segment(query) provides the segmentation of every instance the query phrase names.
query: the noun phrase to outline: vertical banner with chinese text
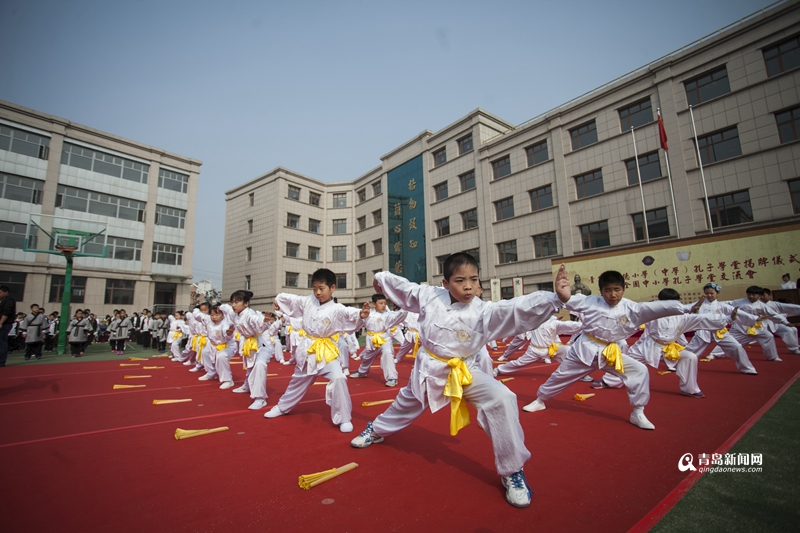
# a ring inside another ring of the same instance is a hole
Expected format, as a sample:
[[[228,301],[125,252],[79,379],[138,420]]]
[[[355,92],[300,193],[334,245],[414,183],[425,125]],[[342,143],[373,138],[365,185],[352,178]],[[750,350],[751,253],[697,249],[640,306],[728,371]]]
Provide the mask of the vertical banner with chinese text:
[[[387,175],[388,187],[388,207],[389,271],[402,276],[413,282],[423,282],[427,280],[424,206],[423,159],[421,155],[389,171]]]

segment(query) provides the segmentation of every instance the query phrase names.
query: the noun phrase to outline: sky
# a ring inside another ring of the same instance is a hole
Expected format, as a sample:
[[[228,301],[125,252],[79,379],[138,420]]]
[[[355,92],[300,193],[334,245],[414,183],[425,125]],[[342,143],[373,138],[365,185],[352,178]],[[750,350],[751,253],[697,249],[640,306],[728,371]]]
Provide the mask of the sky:
[[[0,30],[4,43],[0,59],[0,99],[202,161],[196,218],[193,276],[221,287],[226,191],[280,166],[324,182],[351,181],[381,164],[380,157],[427,129],[435,132],[479,108],[517,125],[772,4],[769,0],[548,0],[340,1],[336,0],[184,1],[0,0]]]

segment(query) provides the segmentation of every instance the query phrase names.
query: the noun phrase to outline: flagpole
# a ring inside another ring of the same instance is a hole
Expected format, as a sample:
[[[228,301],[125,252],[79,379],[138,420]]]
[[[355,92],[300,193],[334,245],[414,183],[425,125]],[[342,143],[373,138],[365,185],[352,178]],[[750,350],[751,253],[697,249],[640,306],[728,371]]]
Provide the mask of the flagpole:
[[[697,158],[700,172],[701,180],[703,188],[709,227],[711,235],[713,232],[713,222],[711,216],[710,207],[708,197],[701,156],[693,114],[692,105],[689,106],[691,120],[697,155]]]
[[[638,151],[637,151],[635,135],[633,126],[630,130],[632,135],[635,158],[635,161],[637,173],[637,177],[639,185],[642,204],[643,210],[643,219],[644,235],[648,244],[650,242],[649,233],[647,226],[646,213],[645,200],[644,196],[639,164],[638,159]]]
[[[668,151],[663,145],[661,149],[664,149],[665,155],[665,159],[668,176],[668,180],[670,191],[671,199],[673,210],[673,214],[675,218],[675,225],[677,234],[677,238],[680,239],[680,232],[678,219],[677,215],[676,206],[669,162]],[[657,112],[662,128],[663,126],[663,120],[661,119],[660,108],[658,108]]]

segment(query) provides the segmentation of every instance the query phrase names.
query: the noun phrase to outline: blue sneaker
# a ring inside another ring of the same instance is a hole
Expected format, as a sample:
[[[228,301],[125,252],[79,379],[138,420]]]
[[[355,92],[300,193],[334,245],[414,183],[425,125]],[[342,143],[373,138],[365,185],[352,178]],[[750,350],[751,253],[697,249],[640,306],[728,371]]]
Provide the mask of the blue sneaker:
[[[377,435],[373,432],[372,426],[372,422],[368,422],[366,428],[355,438],[351,442],[351,446],[355,448],[365,448],[369,446],[373,443],[378,443],[383,442],[384,438]]]
[[[501,480],[503,485],[506,489],[506,500],[513,506],[520,508],[524,508],[530,506],[532,492],[526,480],[524,472],[521,470],[508,476],[502,476]]]

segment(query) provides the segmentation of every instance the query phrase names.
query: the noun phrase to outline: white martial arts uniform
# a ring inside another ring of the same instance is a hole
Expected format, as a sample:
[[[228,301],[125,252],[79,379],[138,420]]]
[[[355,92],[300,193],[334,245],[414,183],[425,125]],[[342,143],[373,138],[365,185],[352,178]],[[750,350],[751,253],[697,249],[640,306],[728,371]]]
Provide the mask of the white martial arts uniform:
[[[404,324],[406,328],[404,339],[395,357],[395,362],[399,363],[408,353],[416,357],[420,345],[419,341],[418,322],[418,314],[416,313],[408,312],[405,319]]]
[[[290,358],[288,362],[291,364],[296,364],[297,360],[296,351],[302,337],[305,336],[305,332],[303,328],[303,317],[287,317],[289,323],[287,339],[287,349],[290,353]]]
[[[230,305],[224,304],[219,308],[231,320],[240,336],[240,351],[246,371],[246,383],[252,399],[267,399],[267,364],[274,354],[274,344],[271,338],[271,333],[277,333],[281,323],[277,321],[271,323],[264,320],[263,314],[248,307],[244,308],[240,314],[236,314]]]
[[[798,329],[788,321],[787,317],[797,315],[800,310],[800,306],[789,304],[785,304],[771,300],[763,303],[765,303],[767,309],[772,316],[768,321],[768,328],[771,333],[781,337],[790,352],[795,354],[799,353],[798,340]]]
[[[509,357],[513,355],[517,351],[522,348],[525,343],[527,339],[527,332],[525,332],[515,336],[509,343],[506,348],[504,352],[498,359],[498,361],[507,361]]]
[[[562,361],[570,347],[560,343],[560,335],[572,335],[581,331],[583,325],[579,322],[563,321],[553,316],[538,328],[528,333],[530,343],[525,353],[517,359],[504,364],[497,367],[498,374],[503,374],[515,372],[524,368],[540,359],[550,363],[551,358]]]
[[[228,314],[223,313],[223,319],[215,323],[210,316],[202,313],[199,309],[195,309],[193,313],[196,320],[201,320],[205,325],[207,337],[207,344],[204,349],[202,357],[203,366],[206,372],[204,379],[209,380],[219,378],[222,383],[232,381],[232,375],[230,365],[230,360],[236,348],[233,332],[229,333],[233,325]]]
[[[774,336],[764,324],[768,321],[764,320],[759,322],[754,326],[749,327],[738,322],[733,325],[729,333],[737,342],[743,346],[754,342],[758,342],[762,349],[766,359],[769,361],[779,359],[776,345],[774,340]],[[768,314],[770,313],[763,301],[758,300],[754,302],[750,302],[748,298],[742,298],[737,300],[722,302],[732,307],[739,307],[741,311],[757,316]],[[715,357],[719,357],[723,355],[722,347],[718,346],[709,354]]]
[[[386,311],[380,313],[373,309],[365,322],[367,331],[365,348],[361,354],[362,360],[357,372],[364,376],[368,375],[372,363],[380,352],[380,364],[385,381],[396,381],[398,377],[393,346],[393,339],[390,333],[390,329],[399,325],[406,319],[407,311]]]
[[[177,361],[180,360],[181,354],[181,341],[186,335],[187,327],[184,319],[176,319],[173,315],[169,315],[170,328],[167,337],[167,344],[169,345],[173,360]]]
[[[360,309],[346,306],[330,301],[322,304],[312,295],[304,297],[280,292],[274,300],[287,316],[293,318],[302,317],[304,336],[298,338],[298,345],[295,350],[296,366],[288,387],[276,405],[282,414],[290,413],[297,405],[318,376],[323,376],[329,379],[326,389],[326,402],[331,408],[331,415],[334,425],[350,424],[352,408],[347,382],[338,359],[338,348],[333,337],[344,331],[354,331],[363,326],[363,321],[360,317]]]
[[[520,424],[516,395],[503,384],[491,377],[491,361],[486,350],[488,339],[512,336],[537,327],[563,306],[556,294],[551,292],[538,292],[499,302],[486,302],[474,297],[467,305],[461,302],[451,303],[450,293],[444,287],[422,286],[387,272],[378,272],[374,278],[382,293],[401,308],[419,314],[419,329],[422,346],[416,358],[409,383],[401,389],[393,404],[373,422],[373,432],[382,437],[391,436],[409,425],[429,407],[433,413],[452,403],[444,394],[451,367],[448,362],[458,357],[471,373],[472,383],[463,386],[462,399],[474,405],[478,412],[478,423],[492,440],[496,469],[501,476],[507,476],[520,471],[530,455],[524,444],[524,434]]]
[[[741,344],[732,336],[732,335],[724,328],[715,332],[700,330],[696,331],[692,340],[685,348],[700,357],[713,342],[717,348],[721,349],[721,353],[734,360],[739,371],[746,374],[757,374],[755,369]],[[705,299],[702,303],[698,313],[715,315],[719,317],[726,317],[732,314],[734,307],[718,300],[711,302]],[[688,304],[684,309],[688,312],[694,304]]]

